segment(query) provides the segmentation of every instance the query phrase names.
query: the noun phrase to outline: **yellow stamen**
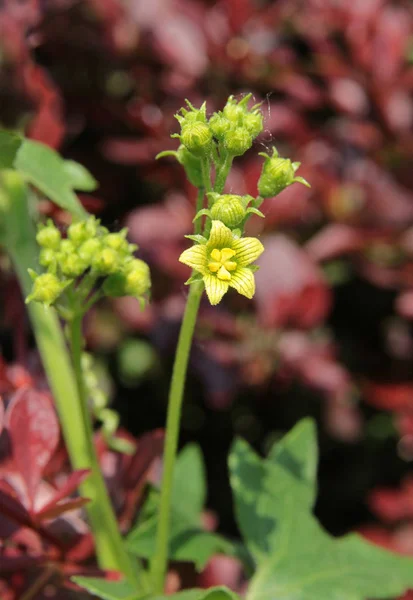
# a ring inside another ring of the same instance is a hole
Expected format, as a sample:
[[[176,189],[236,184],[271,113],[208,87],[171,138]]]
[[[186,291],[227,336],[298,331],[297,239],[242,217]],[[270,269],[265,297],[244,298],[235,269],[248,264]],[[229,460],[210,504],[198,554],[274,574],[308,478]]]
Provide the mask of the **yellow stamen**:
[[[220,269],[221,265],[221,263],[219,262],[211,262],[207,264],[210,271],[215,273],[216,272]]]
[[[217,277],[221,280],[225,281],[229,281],[231,279],[231,275],[224,266],[223,267],[222,265],[217,274]]]
[[[211,257],[214,261],[221,262],[221,251],[217,249],[213,249],[211,253]]]
[[[235,271],[237,268],[237,262],[229,260],[235,256],[236,252],[230,248],[224,248],[220,250],[216,249],[212,249],[210,256],[212,260],[208,264],[208,268],[212,273],[216,273],[219,279],[225,281],[229,281],[231,278],[231,271]]]

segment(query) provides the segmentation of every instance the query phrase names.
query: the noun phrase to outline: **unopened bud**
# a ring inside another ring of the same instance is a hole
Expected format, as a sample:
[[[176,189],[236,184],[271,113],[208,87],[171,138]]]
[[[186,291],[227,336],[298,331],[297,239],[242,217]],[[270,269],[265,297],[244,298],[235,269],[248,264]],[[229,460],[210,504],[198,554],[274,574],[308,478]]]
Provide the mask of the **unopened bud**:
[[[38,244],[44,248],[47,248],[53,250],[58,250],[61,240],[61,235],[59,231],[53,224],[50,220],[46,227],[41,227],[37,233],[36,238]]]
[[[119,266],[119,258],[117,252],[109,248],[103,248],[100,252],[93,257],[91,263],[94,270],[100,275],[108,275],[115,272]]]
[[[295,171],[301,166],[299,162],[292,163],[291,160],[279,157],[277,150],[274,147],[272,157],[264,153],[260,153],[265,159],[260,178],[258,182],[258,190],[260,195],[264,198],[272,197],[278,194],[291,184],[298,182],[310,187],[307,181],[301,177],[295,177]]]
[[[192,123],[189,123],[183,127],[180,138],[183,145],[195,156],[204,156],[210,152],[212,140],[212,134],[207,124],[200,122],[196,122]]]
[[[42,303],[49,306],[55,302],[67,285],[67,283],[63,283],[54,275],[50,273],[45,273],[37,276],[32,270],[30,273],[32,277],[35,277],[33,284],[32,293],[27,297],[26,302],[34,301]]]
[[[246,128],[237,128],[234,130],[232,130],[226,135],[224,144],[227,151],[229,155],[236,156],[240,156],[244,154],[252,145],[253,139],[251,135]]]

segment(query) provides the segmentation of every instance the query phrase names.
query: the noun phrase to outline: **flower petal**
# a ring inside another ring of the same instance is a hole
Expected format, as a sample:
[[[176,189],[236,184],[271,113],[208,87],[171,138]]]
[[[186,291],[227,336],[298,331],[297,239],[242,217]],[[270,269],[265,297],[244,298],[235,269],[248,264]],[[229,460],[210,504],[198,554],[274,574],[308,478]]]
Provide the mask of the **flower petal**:
[[[183,252],[179,258],[179,261],[196,270],[203,274],[206,270],[206,265],[207,253],[205,245],[196,245],[189,248]]]
[[[265,250],[262,244],[257,238],[249,237],[245,237],[247,238],[242,238],[233,242],[232,247],[236,252],[236,259],[239,266],[243,267],[248,265],[255,261],[261,254]]]
[[[235,289],[239,293],[245,296],[250,299],[254,296],[255,292],[255,283],[254,276],[252,272],[249,268],[243,267],[239,267],[235,272],[231,273],[231,279],[228,284]]]
[[[209,239],[206,246],[210,249],[212,248],[216,248],[220,249],[226,247],[232,248],[233,236],[231,230],[227,227],[220,221],[216,220],[212,220],[212,224]]]
[[[220,280],[214,275],[210,274],[205,274],[203,280],[204,278],[205,289],[209,300],[211,305],[215,305],[219,303],[224,295],[228,290],[228,282]]]

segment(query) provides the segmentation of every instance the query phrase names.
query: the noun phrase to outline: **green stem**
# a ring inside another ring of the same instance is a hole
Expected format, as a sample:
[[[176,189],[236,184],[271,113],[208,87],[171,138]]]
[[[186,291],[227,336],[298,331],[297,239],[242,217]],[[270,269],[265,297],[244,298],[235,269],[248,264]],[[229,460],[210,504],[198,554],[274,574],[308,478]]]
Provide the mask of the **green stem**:
[[[169,540],[171,499],[174,469],[178,445],[181,410],[189,355],[203,287],[202,281],[191,284],[180,332],[173,370],[168,405],[165,445],[163,459],[163,471],[156,539],[155,553],[151,563],[151,574],[154,594],[162,594],[164,589],[164,582],[167,569]]]
[[[37,345],[56,405],[67,449],[73,469],[92,469],[91,473],[81,485],[80,490],[82,495],[91,499],[86,508],[95,538],[97,558],[101,568],[122,571],[132,582],[136,582],[135,570],[123,548],[111,505],[95,454],[91,457],[91,430],[87,429],[74,375],[63,333],[55,309],[48,309],[36,303],[30,303],[28,309]],[[28,268],[38,269],[37,259],[38,253],[34,227],[29,215],[28,192],[20,176],[12,171],[3,171],[1,176],[0,201],[0,209],[4,227],[3,240],[12,261],[24,295],[28,296],[32,287],[32,282],[28,274]]]
[[[203,203],[205,190],[202,187],[198,189],[198,191],[196,203],[196,215],[203,207]],[[202,226],[202,217],[195,221],[194,230],[194,234],[201,234]]]
[[[224,188],[226,180],[232,165],[233,160],[233,156],[229,155],[230,154],[226,154],[220,168],[217,173],[214,185],[214,192],[221,194]]]
[[[212,191],[210,172],[211,165],[210,164],[210,160],[206,159],[201,159],[201,165],[202,175],[205,192],[207,193]]]
[[[100,468],[93,440],[93,430],[87,402],[87,394],[81,361],[83,348],[82,321],[81,315],[71,320],[68,324],[70,343],[74,371],[82,416],[82,422],[86,436],[89,461],[89,467],[92,471],[89,479],[93,480],[93,486],[95,510],[90,515],[97,548],[104,558],[114,564],[120,564],[120,569],[128,578],[132,582],[136,581],[136,574],[125,548],[119,531],[117,522]]]

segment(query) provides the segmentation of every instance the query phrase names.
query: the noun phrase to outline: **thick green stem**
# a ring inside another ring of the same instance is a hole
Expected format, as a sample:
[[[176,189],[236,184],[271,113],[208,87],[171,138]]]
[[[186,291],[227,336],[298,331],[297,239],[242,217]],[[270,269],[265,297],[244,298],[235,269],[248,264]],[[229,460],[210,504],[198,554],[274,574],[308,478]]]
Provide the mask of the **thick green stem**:
[[[74,469],[91,469],[91,474],[80,487],[81,494],[91,499],[86,508],[95,538],[96,549],[99,565],[103,568],[121,571],[132,581],[136,581],[135,570],[123,548],[120,534],[117,530],[116,521],[93,448],[94,459],[91,452],[92,445],[91,429],[86,429],[84,414],[66,344],[58,318],[54,309],[48,309],[36,303],[29,303],[28,310],[38,348],[56,405],[71,464]],[[18,174],[12,171],[2,172],[0,195],[0,207],[2,219],[4,244],[11,258],[24,295],[27,296],[31,292],[32,283],[28,273],[29,268],[38,269],[37,260],[38,253],[34,227],[29,215],[28,194],[26,187]]]
[[[196,204],[196,214],[203,208],[203,204],[204,196],[205,191],[203,187],[198,189]],[[200,234],[202,229],[202,217],[195,221],[194,229],[194,233],[196,234]]]
[[[214,192],[221,194],[223,192],[226,180],[232,165],[233,160],[233,156],[226,154],[224,159],[217,173],[214,185]]]
[[[83,426],[87,443],[87,449],[89,461],[89,467],[92,471],[89,479],[93,484],[94,501],[95,509],[90,515],[97,548],[103,561],[117,565],[119,569],[126,575],[131,582],[136,581],[136,572],[126,551],[122,540],[100,468],[93,441],[93,430],[89,410],[87,404],[87,394],[81,361],[83,347],[82,324],[82,316],[78,316],[68,323],[69,334],[73,365],[82,416]]]
[[[163,460],[163,471],[157,529],[155,554],[151,562],[151,574],[154,593],[163,593],[165,576],[167,569],[170,522],[170,509],[174,469],[178,445],[181,411],[187,368],[191,345],[201,297],[203,290],[203,282],[199,282],[191,284],[180,332],[173,370],[171,385],[169,394],[165,444]]]
[[[210,174],[210,169],[211,167],[210,160],[206,159],[202,159],[201,162],[201,166],[203,183],[206,194],[207,193],[212,191],[211,181]]]

